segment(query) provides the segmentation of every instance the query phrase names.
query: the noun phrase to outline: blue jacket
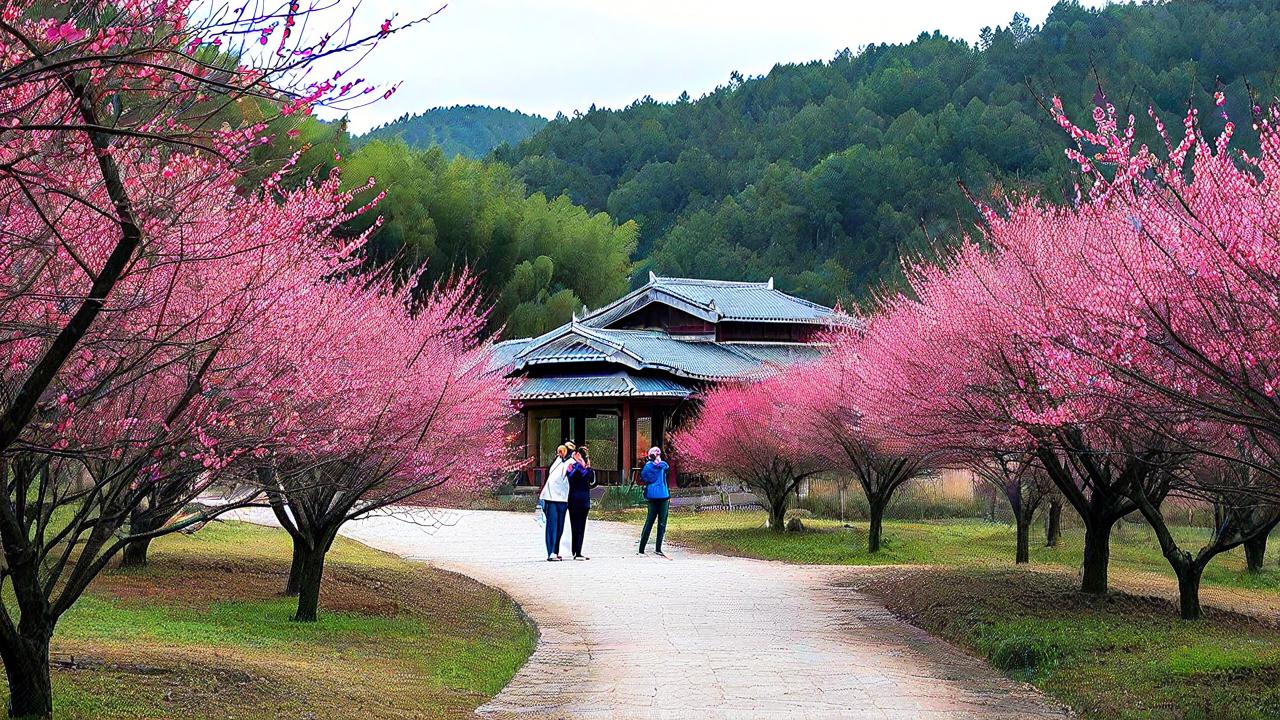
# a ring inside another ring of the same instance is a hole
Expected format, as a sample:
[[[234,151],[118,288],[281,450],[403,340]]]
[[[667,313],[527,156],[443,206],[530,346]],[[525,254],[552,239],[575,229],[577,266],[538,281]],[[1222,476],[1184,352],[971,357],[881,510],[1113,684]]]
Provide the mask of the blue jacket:
[[[644,494],[646,499],[653,500],[670,498],[670,494],[667,482],[667,477],[669,466],[665,461],[660,460],[656,463],[651,461],[647,462],[641,471],[639,482],[645,486]]]
[[[590,468],[576,463],[568,474],[569,487],[568,500],[570,507],[590,507],[590,489],[596,485],[594,471]]]

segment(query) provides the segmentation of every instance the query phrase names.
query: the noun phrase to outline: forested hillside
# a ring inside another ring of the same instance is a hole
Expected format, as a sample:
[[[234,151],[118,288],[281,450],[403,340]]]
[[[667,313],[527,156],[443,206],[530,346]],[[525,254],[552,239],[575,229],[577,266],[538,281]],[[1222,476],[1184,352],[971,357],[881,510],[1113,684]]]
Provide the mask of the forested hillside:
[[[442,147],[412,148],[399,139],[358,143],[347,134],[344,123],[293,117],[279,128],[276,142],[255,149],[252,183],[258,183],[298,155],[283,183],[295,187],[339,169],[346,189],[361,186],[373,178],[374,189],[357,194],[353,206],[358,207],[377,199],[376,206],[350,221],[344,231],[354,237],[381,219],[366,245],[370,264],[389,265],[400,281],[417,283],[424,290],[465,270],[475,274],[483,305],[489,308],[489,329],[509,337],[535,335],[560,325],[585,304],[598,307],[627,291],[638,232],[635,222],[615,223],[606,213],[589,211],[565,197],[531,193],[504,163],[447,154]],[[259,107],[248,103],[236,105],[234,111],[256,119]]]
[[[377,140],[401,140],[411,147],[422,149],[439,146],[446,157],[461,155],[472,158],[481,158],[503,144],[518,144],[546,125],[546,118],[501,108],[467,105],[431,109],[420,114],[406,115],[355,138],[354,142],[358,145]]]
[[[600,110],[553,122],[521,145],[496,152],[531,189],[554,196],[565,193],[580,205],[640,224],[636,271],[760,280],[774,274],[783,287],[822,302],[865,295],[882,280],[895,281],[899,255],[926,251],[929,237],[952,237],[976,216],[956,181],[982,196],[999,187],[1043,190],[1052,199],[1062,199],[1071,186],[1070,165],[1062,156],[1065,138],[1038,103],[1058,93],[1077,118],[1091,108],[1099,83],[1119,109],[1144,116],[1149,102],[1175,123],[1193,99],[1210,125],[1222,122],[1210,111],[1217,77],[1230,98],[1226,108],[1238,119],[1249,117],[1246,79],[1263,99],[1274,95],[1280,59],[1280,4],[1264,1],[1173,1],[1164,4],[1113,5],[1097,11],[1062,2],[1038,28],[1019,15],[1007,26],[984,30],[976,46],[929,33],[906,45],[879,45],[840,54],[828,62],[776,66],[766,77],[740,78],[696,101],[684,96],[672,104],[643,99],[620,111]]]
[[[626,292],[637,233],[636,223],[617,224],[605,214],[589,212],[563,196],[549,198],[538,192],[530,195],[505,165],[458,156],[446,157],[440,147],[417,151],[399,142],[372,142],[343,157],[344,183],[353,187],[375,177],[378,190],[385,193],[374,212],[363,215],[353,223],[352,232],[367,228],[379,215],[383,221],[370,240],[370,261],[392,264],[401,271],[421,271],[424,287],[466,269],[477,275],[486,305],[492,304],[490,329],[503,328],[507,337],[538,335],[568,320],[584,303],[596,308]]]

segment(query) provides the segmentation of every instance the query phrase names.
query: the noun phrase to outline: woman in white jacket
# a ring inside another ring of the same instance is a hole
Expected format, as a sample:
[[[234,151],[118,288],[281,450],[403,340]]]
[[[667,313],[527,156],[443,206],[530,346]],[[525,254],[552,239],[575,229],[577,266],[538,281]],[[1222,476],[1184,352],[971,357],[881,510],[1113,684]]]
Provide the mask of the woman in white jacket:
[[[546,517],[545,538],[548,561],[559,561],[563,559],[559,550],[560,542],[563,535],[567,514],[569,489],[568,472],[575,461],[568,455],[575,447],[571,442],[557,447],[557,458],[549,469],[546,481],[539,496]]]

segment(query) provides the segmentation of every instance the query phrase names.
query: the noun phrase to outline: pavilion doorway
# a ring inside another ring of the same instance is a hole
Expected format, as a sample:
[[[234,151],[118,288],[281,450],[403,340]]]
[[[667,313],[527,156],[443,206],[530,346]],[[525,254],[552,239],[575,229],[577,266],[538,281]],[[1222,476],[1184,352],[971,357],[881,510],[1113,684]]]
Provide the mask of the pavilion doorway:
[[[548,469],[555,460],[557,447],[568,441],[589,447],[598,482],[602,485],[626,484],[634,480],[639,468],[644,464],[648,447],[662,445],[670,422],[670,408],[654,403],[621,400],[616,406],[581,404],[525,408],[529,464],[524,471],[528,485],[541,485]]]

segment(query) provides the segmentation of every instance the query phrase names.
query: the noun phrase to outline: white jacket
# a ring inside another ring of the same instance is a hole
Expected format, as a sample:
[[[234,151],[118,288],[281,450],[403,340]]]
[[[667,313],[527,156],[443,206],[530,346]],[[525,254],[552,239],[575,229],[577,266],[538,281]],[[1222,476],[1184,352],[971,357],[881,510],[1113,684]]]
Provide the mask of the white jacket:
[[[542,500],[552,502],[568,502],[569,484],[567,475],[574,462],[572,459],[557,458],[548,471],[547,479],[539,496]]]

